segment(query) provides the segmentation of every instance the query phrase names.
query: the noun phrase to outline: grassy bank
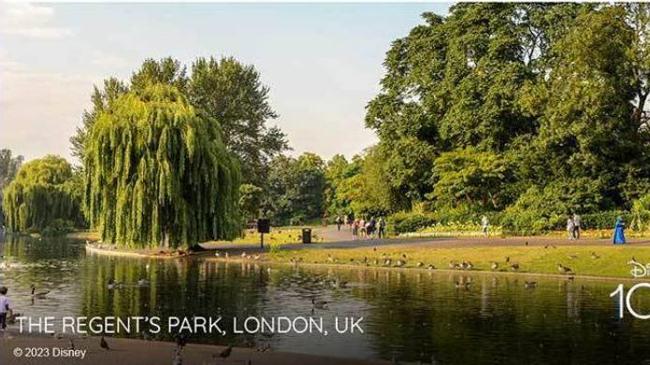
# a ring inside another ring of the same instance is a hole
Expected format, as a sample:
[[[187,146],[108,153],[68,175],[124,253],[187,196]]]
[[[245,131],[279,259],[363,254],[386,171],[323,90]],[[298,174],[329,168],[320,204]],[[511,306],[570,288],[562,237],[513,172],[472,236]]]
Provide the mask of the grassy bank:
[[[390,267],[395,267],[398,259],[404,261],[403,268],[425,269],[431,264],[437,269],[449,269],[450,262],[460,264],[464,261],[472,263],[472,271],[502,271],[528,273],[559,274],[558,263],[570,268],[572,273],[585,276],[618,277],[630,278],[631,265],[627,264],[633,256],[641,263],[650,262],[650,246],[556,246],[549,245],[547,249],[543,246],[518,246],[441,248],[414,246],[416,247],[406,247],[393,246],[374,248],[363,248],[287,251],[276,252],[267,257],[272,262],[290,262],[297,260],[305,263],[351,265],[386,267],[386,260],[391,259]],[[497,269],[492,269],[493,262],[498,265]],[[519,268],[515,269],[511,264],[517,264]]]

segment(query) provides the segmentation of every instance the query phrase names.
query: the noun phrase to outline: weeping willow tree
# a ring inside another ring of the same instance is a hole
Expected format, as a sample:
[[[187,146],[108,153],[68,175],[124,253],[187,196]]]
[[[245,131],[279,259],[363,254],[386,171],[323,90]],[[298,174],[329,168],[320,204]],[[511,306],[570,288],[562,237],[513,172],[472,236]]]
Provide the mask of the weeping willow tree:
[[[101,113],[89,131],[89,138],[84,150],[85,180],[85,204],[91,226],[98,229],[104,242],[111,242],[123,247],[139,248],[160,246],[169,248],[186,247],[211,239],[233,239],[239,232],[237,198],[240,176],[237,160],[228,152],[222,141],[219,125],[193,108],[179,91],[171,86],[158,84],[136,92],[130,92],[120,96],[111,108]]]
[[[6,219],[6,225],[12,232],[27,232],[58,233],[72,228],[82,226],[84,220],[81,211],[81,195],[70,164],[64,159],[57,156],[49,155],[43,158],[33,160],[22,166],[15,178],[4,190],[3,199],[3,208]]]

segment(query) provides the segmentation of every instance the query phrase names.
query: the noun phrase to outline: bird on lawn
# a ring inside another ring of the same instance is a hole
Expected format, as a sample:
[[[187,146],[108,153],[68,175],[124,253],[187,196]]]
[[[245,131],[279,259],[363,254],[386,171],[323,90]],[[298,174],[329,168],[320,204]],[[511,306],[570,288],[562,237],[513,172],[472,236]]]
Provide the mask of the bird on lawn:
[[[397,267],[401,267],[405,265],[406,263],[406,262],[400,259],[398,259],[395,265]]]
[[[106,350],[110,350],[110,348],[106,340],[105,340],[104,336],[101,336],[100,341],[100,346],[101,348]]]
[[[424,266],[424,263],[423,262],[419,262],[415,265],[419,268],[420,268]]]
[[[496,262],[492,262],[491,265],[491,270],[497,270],[499,266],[500,265]]]
[[[430,264],[431,265],[428,265],[427,269],[430,270],[434,270],[435,268],[435,266]]]
[[[514,271],[520,270],[519,269],[520,267],[518,263],[514,263],[510,265],[510,268]]]
[[[34,284],[32,284],[31,287],[31,296],[34,298],[43,299],[51,292],[48,290],[36,292],[36,288]]]
[[[509,263],[510,261],[510,257],[508,256],[506,256],[505,261],[505,263]]]
[[[598,259],[601,257],[594,252],[591,252],[591,258],[594,259]]]
[[[557,267],[559,272],[565,274],[572,273],[572,269],[563,265],[559,263],[558,262]]]
[[[528,289],[532,289],[536,287],[537,286],[537,282],[533,281],[525,281],[524,286],[524,287]]]

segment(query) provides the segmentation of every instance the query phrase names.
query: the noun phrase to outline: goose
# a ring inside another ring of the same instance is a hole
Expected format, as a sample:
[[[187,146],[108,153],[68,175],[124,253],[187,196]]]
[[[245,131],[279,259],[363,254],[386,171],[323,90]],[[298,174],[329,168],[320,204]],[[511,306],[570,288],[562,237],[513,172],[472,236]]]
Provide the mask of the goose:
[[[246,252],[244,252],[246,251],[242,252],[241,257],[245,259],[247,256]]]
[[[104,336],[101,336],[100,341],[100,346],[101,348],[106,350],[110,350],[110,348],[106,340],[105,340]]]
[[[419,262],[415,265],[419,268],[424,266],[424,263],[422,262]]]
[[[559,263],[557,265],[558,271],[565,274],[572,273],[572,269],[563,265]]]
[[[427,269],[430,270],[434,270],[435,268],[435,266],[430,264],[431,265],[428,265]]]
[[[471,262],[467,261],[463,261],[461,264],[461,268],[464,270],[471,270],[473,268],[473,264]]]
[[[395,265],[397,267],[401,267],[405,265],[406,263],[406,262],[400,259],[398,259]]]
[[[384,261],[384,266],[390,266],[392,262],[393,261],[389,258]]]
[[[35,285],[32,284],[31,287],[31,296],[34,298],[43,299],[51,292],[48,290],[37,292],[35,291],[36,289]]]
[[[321,301],[323,300],[316,301],[313,297],[311,301],[312,302],[312,306],[317,309],[326,309],[328,304],[328,302],[326,301]]]
[[[496,262],[492,262],[491,265],[491,270],[497,270],[499,266],[500,265]]]
[[[453,261],[449,261],[448,267],[450,268],[448,269],[456,269],[460,266],[458,264]]]
[[[332,254],[328,254],[328,262],[333,263],[334,263],[335,259],[330,255]]]
[[[220,252],[216,251],[218,252],[215,252],[214,256],[216,257],[220,257],[221,256]]]
[[[567,258],[572,259],[570,260],[577,259],[578,256],[574,254],[570,254],[572,255],[567,255]]]
[[[518,263],[514,263],[510,265],[511,269],[514,271],[520,270],[519,269],[520,267]]]
[[[260,255],[257,254],[253,256],[254,260],[259,260],[260,259]]]
[[[591,258],[594,259],[598,259],[601,257],[594,252],[591,252]]]
[[[138,280],[137,285],[141,287],[145,287],[150,285],[150,282],[147,280],[143,278],[142,278]]]
[[[510,261],[510,257],[508,256],[506,256],[505,261],[505,263],[509,263]]]
[[[525,288],[530,289],[535,288],[537,286],[537,282],[533,281],[525,281],[524,286]]]

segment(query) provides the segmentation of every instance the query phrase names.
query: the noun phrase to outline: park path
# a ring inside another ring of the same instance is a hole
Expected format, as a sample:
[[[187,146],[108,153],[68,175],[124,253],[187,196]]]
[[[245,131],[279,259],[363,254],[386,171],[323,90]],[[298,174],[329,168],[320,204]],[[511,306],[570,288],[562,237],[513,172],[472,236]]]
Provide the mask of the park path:
[[[611,239],[587,238],[571,241],[563,237],[552,236],[492,237],[442,237],[414,238],[364,239],[354,240],[350,230],[347,226],[342,226],[340,232],[335,225],[313,227],[313,233],[323,238],[326,242],[314,244],[297,244],[283,245],[282,250],[325,249],[348,249],[364,247],[395,246],[413,248],[417,247],[440,248],[489,247],[544,246],[548,245],[561,246],[611,246]],[[236,252],[247,251],[259,251],[259,242],[255,243],[222,243],[206,245],[205,248]],[[645,238],[641,239],[635,238],[629,240],[628,245],[641,246],[650,246],[650,239]]]

